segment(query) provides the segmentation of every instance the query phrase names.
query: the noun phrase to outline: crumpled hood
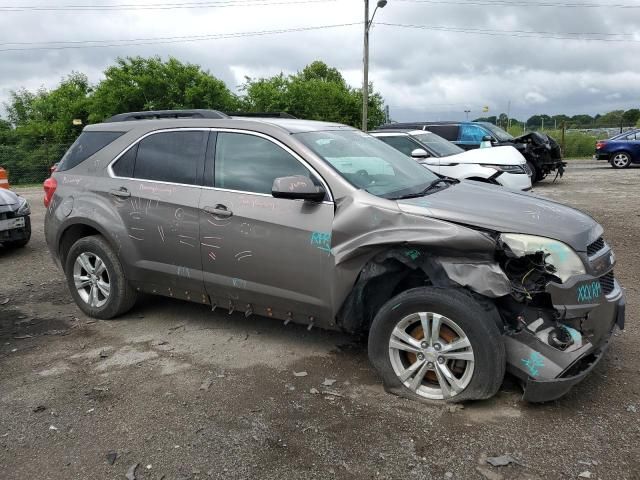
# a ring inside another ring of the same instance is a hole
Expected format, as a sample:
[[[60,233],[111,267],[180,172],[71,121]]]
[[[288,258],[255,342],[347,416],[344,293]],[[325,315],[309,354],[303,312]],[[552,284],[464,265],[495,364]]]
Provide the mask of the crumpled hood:
[[[8,206],[17,205],[19,202],[17,194],[9,190],[4,189],[0,189],[0,206]]]
[[[602,235],[603,229],[592,217],[578,210],[529,193],[511,191],[499,187],[468,181],[463,181],[445,189],[424,197],[398,201],[399,208],[408,213],[427,216],[504,233],[521,233],[541,236],[562,241],[578,251],[585,251],[587,246]]]
[[[526,164],[526,160],[520,152],[515,148],[511,146],[498,146],[496,147],[475,149],[463,152],[452,156],[446,157],[446,161],[454,161],[466,164],[483,164],[506,165],[522,165]]]

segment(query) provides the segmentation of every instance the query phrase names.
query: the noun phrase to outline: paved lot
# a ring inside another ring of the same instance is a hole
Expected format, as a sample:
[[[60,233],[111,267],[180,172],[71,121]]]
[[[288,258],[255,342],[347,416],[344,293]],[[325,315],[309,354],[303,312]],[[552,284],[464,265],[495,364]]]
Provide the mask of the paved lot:
[[[161,298],[145,298],[126,317],[112,321],[95,321],[82,315],[72,302],[60,272],[52,265],[43,238],[41,191],[25,190],[33,206],[34,237],[30,245],[19,251],[0,250],[0,304],[0,343],[0,479],[121,479],[135,463],[137,479],[270,478],[443,478],[536,479],[577,478],[640,479],[640,330],[637,323],[639,308],[640,167],[617,172],[599,162],[572,162],[565,177],[554,184],[546,180],[534,191],[588,211],[602,223],[619,259],[616,273],[628,292],[627,330],[615,338],[608,356],[591,377],[560,401],[539,406],[522,403],[518,387],[508,379],[496,399],[457,407],[423,405],[386,394],[367,361],[365,345],[347,336],[281,324],[271,319],[212,313],[203,306]],[[483,459],[508,453],[520,464],[491,468]],[[336,382],[323,387],[326,378]]]

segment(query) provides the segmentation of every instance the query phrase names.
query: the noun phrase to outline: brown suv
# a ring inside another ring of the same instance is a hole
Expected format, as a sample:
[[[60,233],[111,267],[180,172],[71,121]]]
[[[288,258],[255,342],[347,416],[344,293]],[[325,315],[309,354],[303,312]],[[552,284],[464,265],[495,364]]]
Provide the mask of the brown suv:
[[[123,114],[98,125],[87,126],[45,184],[46,239],[54,258],[65,272],[70,290],[80,308],[89,315],[107,320],[131,309],[139,292],[163,295],[223,308],[322,328],[369,332],[369,356],[389,391],[412,398],[453,401],[486,398],[497,392],[507,367],[525,385],[525,398],[536,401],[558,398],[583,378],[601,358],[614,327],[624,324],[624,294],[613,275],[614,255],[602,238],[602,227],[586,214],[554,202],[477,183],[441,178],[377,139],[345,125],[281,118],[232,118],[215,111],[172,111]]]

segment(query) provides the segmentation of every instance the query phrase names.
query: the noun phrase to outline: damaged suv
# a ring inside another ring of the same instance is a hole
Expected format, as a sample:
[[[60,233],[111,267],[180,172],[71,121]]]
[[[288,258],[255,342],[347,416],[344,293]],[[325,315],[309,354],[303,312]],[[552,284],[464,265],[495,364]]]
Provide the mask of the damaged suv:
[[[546,199],[469,182],[440,178],[390,146],[358,130],[339,124],[289,119],[238,119],[211,110],[118,115],[102,124],[87,126],[46,184],[45,238],[56,262],[63,268],[72,297],[86,314],[107,320],[130,310],[139,292],[168,296],[235,311],[328,329],[368,333],[368,354],[389,392],[420,400],[458,401],[488,398],[497,393],[507,369],[522,381],[525,399],[540,402],[560,397],[589,373],[602,357],[615,326],[624,328],[625,296],[613,273],[615,257],[603,237],[603,228],[586,214]]]

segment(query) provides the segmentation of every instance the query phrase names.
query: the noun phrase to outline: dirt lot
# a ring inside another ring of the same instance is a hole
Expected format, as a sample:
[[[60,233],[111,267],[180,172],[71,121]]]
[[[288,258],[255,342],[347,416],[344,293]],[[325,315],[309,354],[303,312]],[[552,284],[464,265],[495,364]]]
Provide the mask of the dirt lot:
[[[137,479],[270,478],[431,478],[546,479],[571,478],[640,479],[640,330],[636,321],[640,307],[640,250],[636,247],[640,232],[640,167],[618,172],[599,162],[572,162],[564,179],[554,184],[545,180],[535,191],[588,211],[602,224],[620,262],[616,272],[628,294],[627,329],[616,336],[607,358],[586,381],[560,401],[538,406],[524,403],[514,382],[507,380],[496,399],[456,407],[425,405],[386,395],[368,362],[365,345],[347,336],[293,326],[270,319],[210,312],[207,307],[161,298],[145,298],[126,317],[113,321],[95,321],[82,315],[71,300],[61,273],[53,266],[43,239],[43,211],[40,189],[24,190],[33,207],[34,236],[29,246],[19,251],[0,250],[0,421],[0,479],[123,479],[132,465],[138,464]],[[492,468],[484,458],[504,454],[511,454],[520,464]],[[336,380],[332,385],[322,385],[326,378]]]

